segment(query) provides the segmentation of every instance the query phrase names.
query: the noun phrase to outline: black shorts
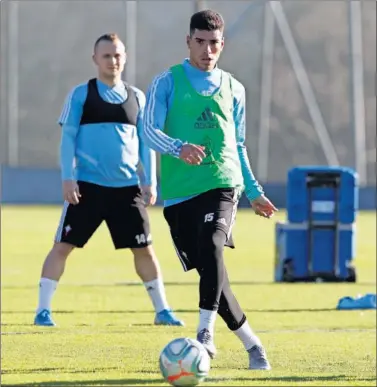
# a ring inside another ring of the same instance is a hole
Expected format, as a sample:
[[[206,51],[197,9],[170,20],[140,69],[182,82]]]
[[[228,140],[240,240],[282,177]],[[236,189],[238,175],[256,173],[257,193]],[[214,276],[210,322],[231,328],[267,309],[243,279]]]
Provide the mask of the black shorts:
[[[105,221],[109,230],[115,249],[128,248],[138,248],[145,247],[151,243],[150,227],[148,215],[142,198],[141,189],[137,186],[131,186],[118,188],[106,187],[90,183],[79,181],[78,183],[81,196],[79,204],[75,205],[65,202],[62,213],[58,229],[55,237],[55,241],[68,243],[76,247],[80,248],[85,245],[102,222]]]
[[[200,242],[203,237],[211,238],[215,230],[222,230],[227,236],[225,246],[235,248],[231,232],[236,216],[239,195],[234,188],[222,188],[208,191],[184,202],[164,208],[164,216],[169,226],[172,239],[178,256],[185,271],[188,271],[196,267],[195,262],[201,247]]]

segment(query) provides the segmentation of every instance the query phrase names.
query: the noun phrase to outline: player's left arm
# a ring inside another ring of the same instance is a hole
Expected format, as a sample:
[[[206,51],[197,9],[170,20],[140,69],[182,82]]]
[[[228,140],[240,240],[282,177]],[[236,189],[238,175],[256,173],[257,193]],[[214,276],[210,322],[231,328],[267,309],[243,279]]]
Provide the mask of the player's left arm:
[[[233,78],[232,80],[233,100],[233,113],[236,131],[236,136],[237,146],[245,188],[245,193],[253,208],[257,214],[268,218],[272,216],[277,209],[275,207],[264,194],[262,186],[260,185],[255,177],[251,167],[245,144],[246,134],[246,99],[244,86],[239,82]]]
[[[144,122],[144,113],[146,101],[146,97],[142,91],[136,88],[133,88],[136,94],[139,106],[139,111],[137,119],[137,129],[139,141],[139,159],[142,167],[140,172],[140,176],[141,184],[145,202],[151,205],[155,204],[157,193],[156,162],[156,155],[155,151],[148,147],[143,138],[142,133]]]

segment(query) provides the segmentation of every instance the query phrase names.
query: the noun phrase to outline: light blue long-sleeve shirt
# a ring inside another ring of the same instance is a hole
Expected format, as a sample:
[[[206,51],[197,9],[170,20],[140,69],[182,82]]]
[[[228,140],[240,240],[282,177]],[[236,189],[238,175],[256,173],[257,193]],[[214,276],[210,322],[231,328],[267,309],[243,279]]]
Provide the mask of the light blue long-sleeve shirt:
[[[63,180],[75,179],[109,187],[122,187],[140,184],[150,186],[155,189],[156,185],[156,159],[155,152],[145,144],[141,135],[145,104],[145,94],[140,90],[131,86],[135,92],[139,107],[136,127],[128,124],[112,123],[101,123],[80,125],[84,105],[88,91],[88,83],[76,86],[68,95],[58,121],[62,128],[60,151],[61,174]],[[121,104],[127,99],[127,91],[123,82],[111,87],[97,79],[97,88],[102,99],[108,103]],[[142,168],[138,168],[140,160]]]
[[[146,104],[144,115],[144,129],[143,134],[148,145],[159,153],[179,157],[179,150],[183,142],[179,139],[172,138],[163,132],[168,112],[172,104],[174,97],[174,80],[171,72],[168,70],[155,77],[147,93]],[[245,185],[245,193],[248,199],[252,200],[263,194],[263,190],[255,178],[250,165],[245,144],[246,123],[245,112],[245,88],[240,82],[233,78],[232,80],[233,90],[233,113],[236,135],[237,146]],[[212,72],[205,72],[198,69],[191,65],[187,58],[183,63],[185,73],[194,88],[203,95],[211,95],[217,91],[221,84],[222,72],[217,66]],[[172,199],[165,201],[165,206],[169,206],[192,198],[193,196]]]

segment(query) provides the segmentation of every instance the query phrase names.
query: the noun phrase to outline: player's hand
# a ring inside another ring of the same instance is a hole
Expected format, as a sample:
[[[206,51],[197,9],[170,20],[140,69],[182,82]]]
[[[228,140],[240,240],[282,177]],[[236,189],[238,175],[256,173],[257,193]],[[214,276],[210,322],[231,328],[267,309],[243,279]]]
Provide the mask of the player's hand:
[[[205,147],[199,145],[189,144],[184,144],[181,149],[180,155],[179,158],[188,164],[193,165],[200,165],[202,161],[206,156],[205,151],[204,153]]]
[[[276,208],[268,198],[263,195],[262,195],[255,199],[255,200],[251,201],[251,205],[255,213],[260,216],[267,218],[271,218],[278,209]]]
[[[63,183],[63,199],[71,204],[75,205],[79,203],[79,199],[81,196],[77,182],[73,180],[64,180]]]
[[[157,195],[156,188],[151,186],[143,186],[141,187],[143,199],[146,206],[153,205],[156,203]]]

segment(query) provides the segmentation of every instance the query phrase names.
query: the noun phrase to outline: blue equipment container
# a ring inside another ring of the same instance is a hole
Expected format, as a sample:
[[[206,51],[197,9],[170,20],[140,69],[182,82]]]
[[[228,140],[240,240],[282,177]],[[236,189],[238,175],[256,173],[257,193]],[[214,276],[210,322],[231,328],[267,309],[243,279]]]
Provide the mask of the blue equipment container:
[[[357,211],[358,191],[356,174],[351,168],[339,167],[304,166],[291,169],[288,174],[287,199],[287,223],[277,223],[275,231],[276,245],[275,268],[275,282],[314,281],[318,280],[356,282],[356,269],[351,265],[355,254],[355,223]]]

